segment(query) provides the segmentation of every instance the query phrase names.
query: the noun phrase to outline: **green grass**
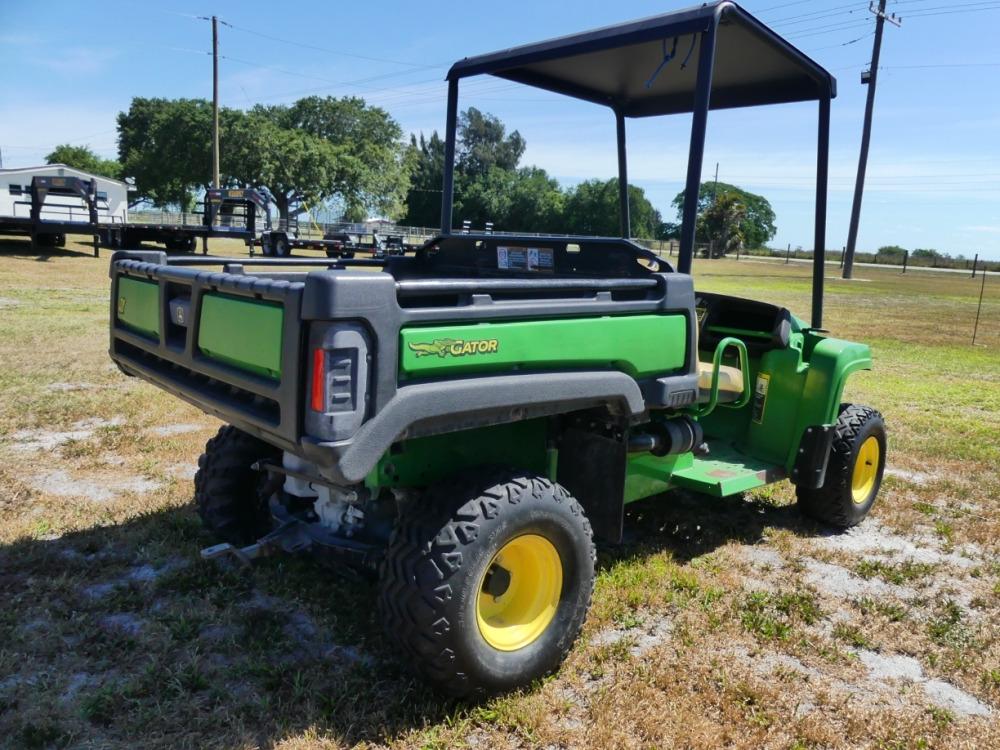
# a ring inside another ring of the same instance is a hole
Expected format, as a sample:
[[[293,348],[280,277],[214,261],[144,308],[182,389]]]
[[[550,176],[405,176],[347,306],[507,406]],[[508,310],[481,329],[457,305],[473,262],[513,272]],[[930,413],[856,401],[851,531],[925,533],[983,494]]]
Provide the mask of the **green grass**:
[[[861,560],[855,567],[855,572],[863,578],[868,579],[877,577],[890,583],[901,585],[921,580],[931,575],[937,566],[927,563],[919,563],[907,560],[899,563],[889,563],[877,560]]]
[[[765,640],[770,639],[783,640],[789,637],[797,624],[812,625],[822,617],[822,613],[814,595],[807,592],[784,592],[776,594],[758,591],[747,594],[740,606],[739,616],[745,630]]]

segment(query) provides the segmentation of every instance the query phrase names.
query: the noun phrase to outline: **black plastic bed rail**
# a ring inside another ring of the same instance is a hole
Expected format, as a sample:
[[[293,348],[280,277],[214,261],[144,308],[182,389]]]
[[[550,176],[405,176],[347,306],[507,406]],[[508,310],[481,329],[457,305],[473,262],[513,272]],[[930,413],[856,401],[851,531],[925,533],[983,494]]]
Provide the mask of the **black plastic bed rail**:
[[[304,285],[302,281],[228,272],[213,272],[184,267],[159,252],[116,252],[111,263],[110,356],[127,373],[138,375],[209,413],[266,439],[288,446],[294,445],[300,431],[299,394],[304,378],[302,371],[300,310]],[[208,293],[221,293],[228,297],[277,303],[283,306],[280,379],[269,379],[212,359],[200,351],[198,339],[203,300]],[[138,332],[121,323],[118,316],[119,282],[126,277],[158,284],[158,336]],[[190,262],[183,265],[205,265]],[[212,259],[217,264],[224,259]]]

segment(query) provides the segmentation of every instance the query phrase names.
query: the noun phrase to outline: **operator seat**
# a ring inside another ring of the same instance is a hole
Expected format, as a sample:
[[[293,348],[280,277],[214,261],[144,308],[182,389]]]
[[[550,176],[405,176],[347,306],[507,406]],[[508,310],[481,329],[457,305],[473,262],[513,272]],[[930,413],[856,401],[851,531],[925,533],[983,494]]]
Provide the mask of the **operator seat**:
[[[718,403],[732,403],[738,401],[743,394],[743,376],[741,370],[737,367],[725,365],[720,365],[719,372],[719,382]],[[710,399],[713,371],[713,362],[698,361],[698,374],[699,402],[706,402]]]

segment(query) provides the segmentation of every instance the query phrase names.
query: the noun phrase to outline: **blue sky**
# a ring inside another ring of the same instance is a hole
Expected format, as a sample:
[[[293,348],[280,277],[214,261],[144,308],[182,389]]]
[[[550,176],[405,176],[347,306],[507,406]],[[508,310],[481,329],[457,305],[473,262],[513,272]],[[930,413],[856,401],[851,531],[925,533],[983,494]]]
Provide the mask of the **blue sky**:
[[[221,28],[221,99],[227,106],[289,102],[307,94],[358,95],[389,110],[409,133],[443,128],[445,88],[442,80],[448,64],[461,57],[684,7],[686,0],[651,0],[554,2],[515,0],[505,2],[379,1],[359,3],[301,0],[292,6],[258,0],[142,3],[0,0],[0,143],[5,167],[36,164],[57,143],[87,144],[105,156],[116,156],[115,116],[134,96],[211,97],[210,25],[195,16],[216,14],[232,26]],[[1000,54],[995,45],[1000,26],[1000,0],[890,0],[888,9],[904,17],[902,28],[886,27],[867,186],[859,240],[862,250],[890,243],[1000,259]],[[773,244],[810,247],[815,138],[814,103],[712,113],[703,176],[709,180],[719,162],[719,178],[765,195],[776,209],[779,230]],[[858,79],[869,58],[874,25],[864,0],[747,0],[742,4],[832,71],[840,84],[833,106],[829,247],[841,247],[846,237],[866,89]],[[615,174],[613,121],[604,109],[493,79],[480,79],[465,86],[460,104],[492,112],[526,136],[526,162],[542,166],[565,183]],[[668,218],[673,212],[668,203],[682,186],[689,130],[689,119],[678,117],[629,122],[630,177]]]

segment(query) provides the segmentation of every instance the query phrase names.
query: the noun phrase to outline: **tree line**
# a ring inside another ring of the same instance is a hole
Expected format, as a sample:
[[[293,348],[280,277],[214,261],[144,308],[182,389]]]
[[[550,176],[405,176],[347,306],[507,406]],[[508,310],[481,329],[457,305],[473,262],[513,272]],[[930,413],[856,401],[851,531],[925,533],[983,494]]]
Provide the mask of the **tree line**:
[[[220,180],[223,187],[255,187],[269,190],[283,220],[321,204],[335,203],[347,221],[359,221],[376,214],[414,226],[434,227],[439,225],[445,142],[436,132],[404,140],[402,129],[389,113],[357,97],[310,97],[285,105],[256,105],[248,110],[220,109]],[[509,132],[499,118],[471,107],[460,114],[457,131],[454,212],[456,222],[467,220],[478,229],[491,221],[497,230],[615,236],[619,234],[618,179],[591,179],[565,188],[541,167],[521,164],[527,143],[518,131]],[[212,111],[210,101],[195,99],[133,98],[128,111],[118,114],[118,160],[103,160],[85,147],[60,145],[46,159],[98,174],[135,181],[130,202],[192,211],[198,196],[211,184]],[[697,237],[722,255],[740,246],[761,246],[776,233],[774,213],[766,199],[725,183],[704,183],[699,198]],[[677,239],[680,224],[664,219],[639,186],[628,185],[632,237]],[[672,201],[678,220],[683,212],[683,192]]]

